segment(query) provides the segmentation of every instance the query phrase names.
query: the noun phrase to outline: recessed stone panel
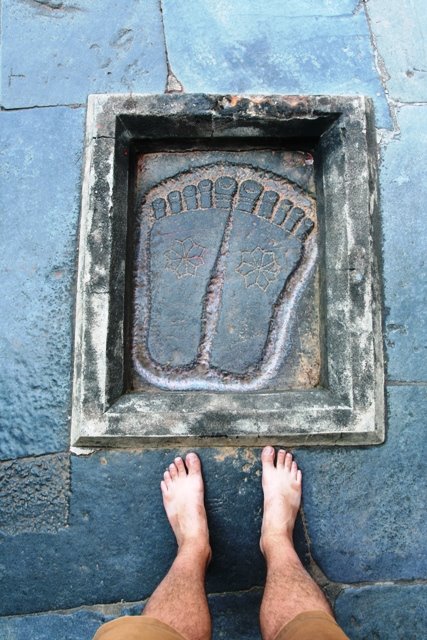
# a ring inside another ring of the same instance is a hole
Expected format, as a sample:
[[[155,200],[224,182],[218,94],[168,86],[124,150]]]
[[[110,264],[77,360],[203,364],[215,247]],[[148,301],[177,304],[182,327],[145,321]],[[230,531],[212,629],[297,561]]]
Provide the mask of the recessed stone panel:
[[[375,443],[383,440],[383,373],[376,216],[376,155],[371,102],[364,98],[307,97],[165,96],[112,96],[91,96],[88,105],[85,177],[83,186],[76,330],[72,441],[79,446],[194,442],[220,445],[235,439],[250,444],[266,442],[307,443]]]
[[[306,164],[311,155],[300,152],[288,153],[282,164],[281,175],[256,167],[257,151],[240,153],[223,151],[223,160],[210,163],[210,152],[180,153],[180,160],[187,158],[188,169],[164,178],[172,169],[170,161],[155,168],[160,182],[150,189],[146,187],[144,179],[151,165],[159,165],[159,157],[171,154],[146,154],[139,161],[135,233],[136,249],[133,262],[132,299],[132,389],[137,390],[158,389],[188,391],[205,390],[242,392],[267,388],[283,389],[312,387],[320,382],[320,358],[318,298],[314,284],[317,261],[317,223],[315,197],[286,176],[295,165],[300,164],[300,182],[309,183],[314,167]],[[309,317],[299,317],[297,332],[295,320],[300,301],[306,292],[305,310]],[[312,365],[301,372],[302,359]],[[207,163],[194,166],[195,161]]]

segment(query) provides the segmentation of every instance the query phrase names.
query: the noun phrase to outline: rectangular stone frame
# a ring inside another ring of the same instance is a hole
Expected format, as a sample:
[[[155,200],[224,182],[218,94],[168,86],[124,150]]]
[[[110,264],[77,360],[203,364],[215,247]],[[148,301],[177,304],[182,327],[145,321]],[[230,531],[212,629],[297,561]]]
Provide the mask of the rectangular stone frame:
[[[384,441],[384,383],[379,266],[379,228],[377,206],[377,156],[372,103],[368,98],[319,96],[232,96],[173,94],[169,95],[91,95],[88,99],[77,290],[73,400],[71,444],[76,447],[110,447],[187,445],[261,445],[265,443],[306,444],[376,444]],[[129,177],[129,158],[132,145],[147,140],[219,140],[226,138],[281,138],[284,147],[297,139],[315,144],[316,185],[321,238],[320,247],[323,388],[300,391],[237,393],[176,392],[124,393],[124,323]]]

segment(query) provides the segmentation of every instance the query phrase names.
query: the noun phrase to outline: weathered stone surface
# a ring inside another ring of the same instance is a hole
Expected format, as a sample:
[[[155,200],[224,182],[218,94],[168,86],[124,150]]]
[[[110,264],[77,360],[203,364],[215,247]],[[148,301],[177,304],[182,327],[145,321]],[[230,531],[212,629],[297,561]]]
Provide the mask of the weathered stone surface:
[[[374,585],[360,588],[347,588],[341,592],[335,604],[335,612],[338,622],[352,640],[365,640],[370,637],[387,640],[421,640],[427,624],[425,608],[426,585]],[[83,608],[75,611],[8,617],[0,618],[0,632],[2,639],[25,640],[30,637],[34,640],[56,640],[61,637],[70,640],[91,640],[97,629],[105,622],[123,615],[139,615],[144,606],[144,602],[128,604],[101,605],[93,608]],[[223,638],[238,638],[244,640],[260,640],[259,623],[259,609],[262,597],[262,588],[246,592],[215,594],[208,597],[213,623],[212,640],[219,640]]]
[[[381,640],[419,640],[425,637],[427,626],[427,612],[425,604],[427,596],[427,585],[415,584],[411,585],[374,585],[361,588],[349,588],[341,592],[335,604],[335,611],[338,621],[352,640],[376,639]]]
[[[213,629],[212,636],[213,640],[220,640],[230,638],[239,638],[239,640],[260,640],[259,621],[259,610],[261,602],[263,589],[255,589],[242,593],[232,593],[216,594],[209,597],[209,604],[212,615]]]
[[[100,452],[88,457],[72,457],[72,493],[70,505],[69,527],[54,534],[43,533],[2,536],[1,615],[21,614],[74,607],[89,604],[142,600],[149,596],[169,568],[175,553],[175,542],[162,507],[159,485],[163,470],[178,452],[159,450],[143,452]],[[246,589],[264,584],[264,562],[259,549],[262,499],[260,476],[259,450],[209,449],[200,451],[206,482],[206,499],[214,557],[208,573],[208,591],[212,593]],[[302,528],[299,523],[296,536],[299,553],[305,562],[307,554]]]
[[[340,582],[427,578],[427,525],[421,505],[426,503],[425,464],[427,449],[425,434],[425,417],[427,410],[427,389],[417,387],[391,387],[389,391],[389,422],[387,440],[383,446],[370,448],[309,450],[299,449],[296,456],[304,472],[304,506],[313,556],[330,580]]]
[[[0,122],[2,138],[0,151],[2,170],[0,191],[2,218],[0,265],[2,284],[0,332],[0,459],[48,453],[66,449],[68,445],[70,388],[71,331],[73,307],[72,285],[75,269],[75,243],[79,204],[80,161],[82,152],[84,109],[57,108],[2,113]]]
[[[101,606],[92,608],[82,608],[74,611],[52,612],[33,615],[6,617],[0,618],[0,637],[6,640],[26,640],[30,637],[33,640],[86,640],[91,640],[99,627],[114,618],[125,615],[139,615],[143,607],[143,603],[121,604]]]
[[[25,532],[54,532],[68,524],[68,503],[70,486],[69,469],[69,456],[65,453],[34,458],[0,463],[0,533],[14,535]]]
[[[297,333],[303,337],[308,334],[315,345],[313,359],[319,361],[318,309],[308,327],[295,320],[300,320],[301,299],[311,294],[308,304],[313,308],[320,298],[309,284],[316,266],[317,234],[315,199],[286,177],[286,167],[280,175],[258,168],[258,152],[253,150],[246,161],[230,163],[228,153],[224,152],[222,162],[207,163],[210,153],[187,153],[187,170],[165,178],[160,172],[157,185],[149,190],[141,179],[141,192],[137,198],[144,203],[137,209],[136,240],[138,248],[134,257],[132,351],[135,374],[134,390],[141,388],[141,378],[160,388],[172,390],[228,390],[245,391],[258,381],[258,388],[282,389],[278,377],[283,366],[286,388],[303,388],[317,385],[320,380],[310,385],[302,374],[292,377],[293,358],[287,359]],[[292,157],[291,172],[297,161],[304,162],[305,154],[297,151]],[[151,154],[145,154],[143,167],[150,164]],[[285,347],[279,338],[286,332]]]
[[[427,214],[425,204],[427,197],[427,184],[424,176],[427,163],[427,106],[404,106],[398,111],[399,137],[388,144],[383,153],[383,168],[381,174],[383,231],[384,237],[384,271],[386,316],[385,321],[388,362],[388,378],[398,381],[427,381],[427,275],[425,263],[427,248]]]
[[[384,436],[382,340],[377,246],[371,231],[376,221],[376,155],[371,101],[366,98],[326,96],[225,96],[205,95],[129,96],[103,95],[89,98],[81,223],[79,271],[77,286],[72,441],[75,446],[125,446],[170,441],[199,445],[201,436],[223,444],[240,437],[241,444],[259,444],[291,437],[293,442],[380,442]],[[261,179],[262,172],[239,165],[225,168],[198,167],[197,189],[190,175],[168,175],[141,199],[139,262],[126,264],[124,257],[133,242],[126,238],[128,214],[129,139],[140,150],[146,143],[165,151],[182,139],[197,139],[196,150],[229,148],[238,149],[244,139],[251,149],[278,137],[284,149],[298,137],[300,144],[316,144],[320,207],[317,215],[322,221],[321,274],[322,288],[317,309],[325,327],[321,366],[325,379],[308,393],[299,388],[262,394],[278,372],[291,339],[289,334],[300,300],[313,282],[316,262],[315,225],[310,196],[273,173]],[[275,267],[284,269],[265,304],[248,290],[238,297],[237,292],[248,272],[240,273],[258,259],[269,236],[282,252],[289,251],[289,262],[276,260]],[[193,208],[200,182],[204,188],[208,179],[213,199],[218,221],[203,239],[209,207]],[[253,216],[246,189],[247,181],[281,201],[271,222],[272,204],[263,200]],[[129,359],[140,378],[152,386],[176,393],[145,393],[138,384],[128,386]],[[252,346],[239,349],[233,334],[225,340],[224,316],[236,326],[238,313],[241,334]],[[227,197],[221,180],[226,178],[237,194],[232,216],[226,218],[222,209]],[[177,281],[175,286],[167,280],[173,270],[173,255],[178,256]],[[295,205],[280,227],[285,199]],[[201,274],[200,282],[188,288],[184,276]],[[231,267],[233,277],[224,276],[223,299],[218,296],[222,275]],[[288,224],[300,218],[300,226],[289,236]],[[179,340],[181,326],[188,327],[186,340]],[[240,239],[229,225],[231,221],[241,228]],[[240,251],[223,250],[229,231],[229,245]],[[191,251],[193,263],[180,263]],[[129,327],[136,316],[136,330],[129,335]],[[179,253],[167,243],[175,237]],[[207,239],[216,245],[210,257]],[[284,275],[292,275],[284,287]],[[229,391],[227,398],[216,391]],[[136,272],[135,283],[128,276]]]
[[[0,636],[6,640],[26,640],[30,637],[34,640],[56,640],[60,638],[66,640],[91,640],[99,627],[113,617],[94,610],[80,610],[69,613],[52,613],[26,616],[0,617]]]
[[[425,45],[425,35],[427,31],[427,17],[424,0],[413,0],[409,3],[403,3],[398,0],[369,0],[365,5],[380,56],[384,66],[384,80],[391,97],[402,102],[425,101],[426,91],[427,52]]]
[[[159,4],[157,0],[138,0],[124,6],[112,0],[106,1],[81,0],[58,2],[54,0],[28,0],[24,2],[5,0],[2,9],[2,80],[3,88],[2,105],[8,108],[79,103],[86,103],[87,93],[144,91],[149,92],[163,92],[166,84],[166,66],[163,33]]]
[[[91,640],[96,631],[101,625],[110,620],[125,615],[139,615],[144,606],[144,602],[125,604],[103,605],[58,613],[52,612],[41,614],[0,618],[0,636],[6,640],[26,640],[30,637],[35,640]],[[250,592],[215,594],[208,597],[213,623],[212,640],[237,637],[242,640],[259,640],[259,608],[263,590],[256,589]]]
[[[369,95],[375,101],[377,122],[381,127],[391,127],[391,122],[383,88],[375,68],[375,61],[366,18],[363,11],[358,10],[358,0],[346,0],[337,4],[321,0],[314,5],[310,2],[274,0],[260,4],[257,0],[248,0],[242,5],[230,2],[213,3],[209,0],[191,0],[180,4],[172,0],[163,0],[163,10],[169,59],[173,70],[188,92],[223,93],[256,93]],[[187,37],[183,39],[181,30],[176,28],[177,24],[184,25]]]

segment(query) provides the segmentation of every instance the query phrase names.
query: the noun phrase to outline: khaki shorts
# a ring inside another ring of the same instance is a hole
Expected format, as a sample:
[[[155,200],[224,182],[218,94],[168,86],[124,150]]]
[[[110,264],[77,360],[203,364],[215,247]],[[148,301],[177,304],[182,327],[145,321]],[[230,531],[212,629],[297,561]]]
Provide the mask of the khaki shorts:
[[[171,627],[153,618],[146,616],[126,616],[104,624],[96,633],[93,640],[186,640],[183,636]],[[348,638],[340,628],[331,616],[321,611],[312,611],[299,614],[281,630],[275,640],[348,640]]]

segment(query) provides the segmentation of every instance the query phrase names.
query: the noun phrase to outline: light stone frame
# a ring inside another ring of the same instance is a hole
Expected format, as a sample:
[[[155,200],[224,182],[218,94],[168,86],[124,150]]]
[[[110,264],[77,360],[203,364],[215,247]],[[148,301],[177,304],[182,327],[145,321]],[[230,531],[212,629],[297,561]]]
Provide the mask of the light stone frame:
[[[193,94],[147,95],[92,95],[88,97],[76,307],[71,447],[200,446],[283,444],[287,445],[331,445],[374,444],[384,442],[384,371],[381,315],[380,232],[377,202],[377,152],[372,102],[366,97],[304,96],[225,96]],[[124,393],[124,318],[130,148],[136,141],[190,139],[221,140],[225,138],[281,138],[284,146],[296,139],[315,143],[316,185],[321,243],[320,242],[323,387],[301,391],[229,393],[183,392]]]

